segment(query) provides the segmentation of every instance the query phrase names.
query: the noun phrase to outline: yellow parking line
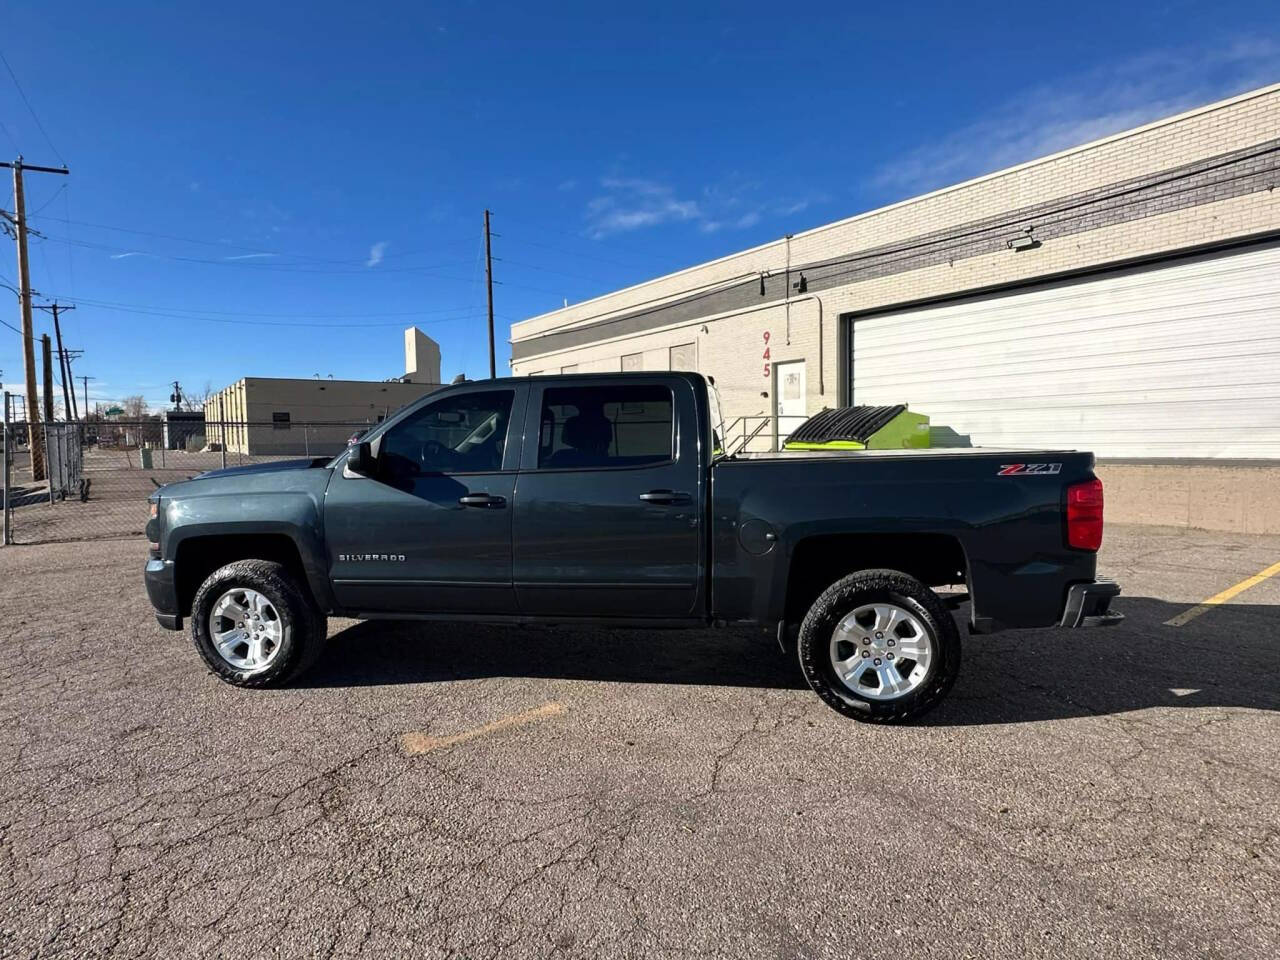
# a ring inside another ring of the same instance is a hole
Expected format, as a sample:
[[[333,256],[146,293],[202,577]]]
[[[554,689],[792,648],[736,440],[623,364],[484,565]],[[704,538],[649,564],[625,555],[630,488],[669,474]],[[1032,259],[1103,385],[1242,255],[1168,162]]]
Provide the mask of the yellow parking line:
[[[1258,573],[1228,588],[1165,622],[1169,626],[1182,626],[1216,606],[1225,603],[1246,590],[1280,573],[1280,561],[1262,570]]]
[[[449,747],[490,734],[525,725],[544,718],[562,715],[567,712],[567,707],[557,702],[551,701],[531,710],[511,715],[470,730],[447,736],[435,737],[419,732],[406,733],[401,738],[401,744],[406,754],[417,755]]]

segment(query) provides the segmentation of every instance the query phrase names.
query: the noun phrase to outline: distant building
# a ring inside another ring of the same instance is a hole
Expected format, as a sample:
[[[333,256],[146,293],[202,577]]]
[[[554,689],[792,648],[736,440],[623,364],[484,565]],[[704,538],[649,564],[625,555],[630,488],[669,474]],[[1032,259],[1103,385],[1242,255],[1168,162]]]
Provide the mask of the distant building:
[[[204,407],[206,442],[223,445],[230,452],[252,455],[284,455],[315,456],[339,453],[351,435],[381,421],[392,412],[441,386],[439,345],[415,327],[405,331],[405,375],[385,381],[252,377],[245,377],[211,396]]]
[[[187,448],[192,437],[202,441],[205,433],[205,415],[203,411],[177,410],[167,410],[161,413],[163,448],[171,450],[182,450]],[[200,446],[204,445],[201,441]]]

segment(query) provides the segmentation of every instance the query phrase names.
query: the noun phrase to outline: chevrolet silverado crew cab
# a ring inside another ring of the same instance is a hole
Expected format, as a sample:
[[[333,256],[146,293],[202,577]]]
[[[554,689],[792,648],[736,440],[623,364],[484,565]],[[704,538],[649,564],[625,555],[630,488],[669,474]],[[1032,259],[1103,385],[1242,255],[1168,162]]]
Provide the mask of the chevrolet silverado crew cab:
[[[957,678],[962,650],[954,609],[967,608],[971,631],[1106,624],[1121,618],[1108,608],[1119,587],[1094,575],[1102,534],[1102,492],[1089,452],[977,449],[725,454],[714,387],[696,373],[561,375],[465,382],[435,392],[396,413],[332,460],[288,461],[217,470],[160,488],[151,497],[145,584],[160,624],[177,631],[188,618],[195,647],[210,669],[226,682],[252,688],[282,684],[312,665],[326,642],[326,616],[675,627],[755,623],[795,652],[808,685],[831,707],[856,719],[884,723],[915,717],[939,702]]]

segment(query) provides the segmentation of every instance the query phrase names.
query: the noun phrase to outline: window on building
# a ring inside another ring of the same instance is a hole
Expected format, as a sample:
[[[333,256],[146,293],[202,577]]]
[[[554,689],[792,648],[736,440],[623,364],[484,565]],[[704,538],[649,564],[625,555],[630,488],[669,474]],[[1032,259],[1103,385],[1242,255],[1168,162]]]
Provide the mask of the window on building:
[[[673,458],[673,398],[670,390],[662,385],[628,385],[547,389],[543,394],[538,462],[540,468],[629,467],[665,462]]]
[[[669,369],[673,371],[697,371],[697,351],[696,342],[672,346],[669,350]]]
[[[291,414],[288,412],[272,412],[272,418],[273,428],[277,430],[287,430],[291,429]]]
[[[380,438],[378,452],[380,475],[390,484],[401,485],[422,474],[461,472],[486,472],[500,470],[514,393],[510,389],[457,395],[428,404],[392,427]]]
[[[644,370],[643,353],[634,353],[621,356],[621,370],[624,372],[638,372]]]
[[[559,371],[563,374],[570,374],[578,372],[578,364],[563,365]]]

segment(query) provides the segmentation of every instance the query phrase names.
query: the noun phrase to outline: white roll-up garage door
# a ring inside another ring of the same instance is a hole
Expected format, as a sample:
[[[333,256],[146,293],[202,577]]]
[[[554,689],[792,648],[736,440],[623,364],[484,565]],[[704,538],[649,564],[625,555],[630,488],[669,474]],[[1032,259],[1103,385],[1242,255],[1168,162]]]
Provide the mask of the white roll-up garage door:
[[[852,330],[852,400],[858,404],[908,403],[911,410],[931,416],[936,444],[971,443],[976,446],[1046,446],[1091,449],[1101,457],[1178,458],[1280,458],[1280,244],[1270,244],[858,319]]]

